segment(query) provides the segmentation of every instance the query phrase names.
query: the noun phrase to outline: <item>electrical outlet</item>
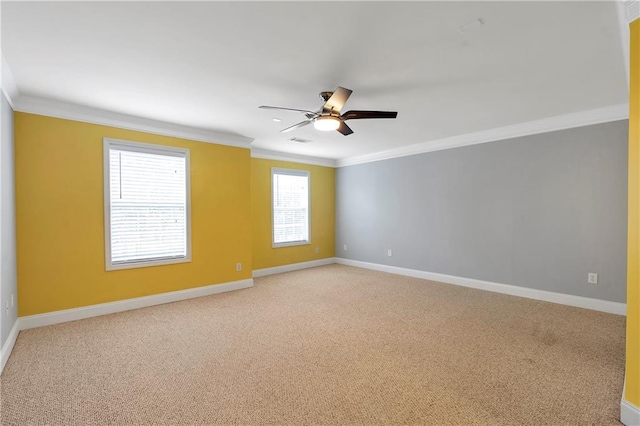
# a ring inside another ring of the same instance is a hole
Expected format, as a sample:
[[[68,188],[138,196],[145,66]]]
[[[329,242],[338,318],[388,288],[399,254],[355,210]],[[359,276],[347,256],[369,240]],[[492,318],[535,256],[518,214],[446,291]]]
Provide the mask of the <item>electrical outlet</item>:
[[[320,250],[320,248],[318,247],[315,248],[315,253],[318,254]]]
[[[390,258],[392,255],[392,250],[390,249],[389,248],[387,253]]]
[[[591,284],[598,284],[598,274],[596,273],[588,273],[588,283]]]
[[[345,243],[344,247],[344,251],[347,251],[347,246]]]
[[[242,263],[237,263],[236,266],[236,271],[240,272],[241,270],[242,272]]]

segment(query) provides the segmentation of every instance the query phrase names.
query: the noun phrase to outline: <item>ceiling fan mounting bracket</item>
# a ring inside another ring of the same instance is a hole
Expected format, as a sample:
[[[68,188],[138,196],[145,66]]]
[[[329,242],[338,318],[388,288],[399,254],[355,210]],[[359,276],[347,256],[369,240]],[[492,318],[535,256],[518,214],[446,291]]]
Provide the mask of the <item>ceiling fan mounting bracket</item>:
[[[334,92],[328,91],[322,91],[324,92],[320,92],[319,96],[325,102],[327,102]]]

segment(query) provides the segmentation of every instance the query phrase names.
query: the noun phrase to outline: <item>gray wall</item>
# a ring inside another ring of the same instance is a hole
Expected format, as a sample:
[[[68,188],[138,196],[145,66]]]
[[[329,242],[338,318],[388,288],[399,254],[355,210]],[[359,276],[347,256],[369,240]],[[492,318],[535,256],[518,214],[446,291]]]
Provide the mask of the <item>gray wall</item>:
[[[338,169],[336,179],[336,256],[344,258],[619,302],[626,301],[627,173],[627,149],[628,123],[621,121],[351,166]],[[587,284],[587,272],[599,273],[599,285]],[[393,257],[387,257],[387,249],[393,249]]]
[[[2,318],[0,322],[0,345],[4,345],[10,331],[17,319],[17,290],[15,212],[15,184],[14,161],[14,134],[13,127],[14,121],[13,110],[2,93],[0,99],[1,130],[0,139],[0,255],[0,314]],[[7,300],[11,304],[11,295],[14,295],[14,306],[10,307],[8,317],[5,309]]]

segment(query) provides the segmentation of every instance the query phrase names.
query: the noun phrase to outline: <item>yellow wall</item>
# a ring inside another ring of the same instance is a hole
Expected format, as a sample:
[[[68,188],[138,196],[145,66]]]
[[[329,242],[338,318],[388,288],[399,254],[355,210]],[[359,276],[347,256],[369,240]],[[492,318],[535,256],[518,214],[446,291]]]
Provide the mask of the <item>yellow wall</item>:
[[[250,150],[199,142],[23,113],[15,113],[17,253],[19,292],[19,315],[23,316],[214,284],[250,278],[252,269],[251,232],[251,163]],[[103,204],[103,137],[190,148],[191,181],[192,262],[180,264],[105,272]],[[236,272],[236,262],[243,262],[243,272]]]
[[[625,399],[640,407],[640,267],[640,135],[640,19],[631,24],[631,56],[630,122],[629,158],[628,233],[627,323],[626,358],[626,388]]]
[[[259,269],[326,258],[334,256],[335,244],[335,172],[333,168],[278,161],[259,159],[251,159],[252,177],[252,212],[253,248],[253,269]],[[311,228],[310,232],[311,244],[299,246],[272,248],[271,207],[271,167],[306,170],[310,172],[311,198],[310,204],[311,212]],[[319,253],[315,253],[315,247],[319,247]]]

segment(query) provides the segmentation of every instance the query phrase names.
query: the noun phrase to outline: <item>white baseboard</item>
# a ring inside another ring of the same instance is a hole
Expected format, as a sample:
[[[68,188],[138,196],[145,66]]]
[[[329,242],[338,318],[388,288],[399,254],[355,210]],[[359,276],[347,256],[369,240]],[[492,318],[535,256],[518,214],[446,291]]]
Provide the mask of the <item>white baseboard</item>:
[[[626,304],[596,299],[516,286],[460,277],[411,269],[340,258],[336,258],[336,263],[418,278],[467,287],[505,294],[555,303],[594,310],[621,315],[626,315]]]
[[[20,329],[23,330],[93,317],[147,307],[231,291],[252,287],[253,285],[253,278],[243,280],[206,286],[130,299],[52,312],[22,317],[17,320],[20,322]]]
[[[19,318],[14,324],[4,344],[0,350],[0,373],[1,373],[13,349],[15,343],[17,339],[20,329]]]
[[[620,421],[626,426],[640,426],[640,408],[629,402],[623,399],[622,398],[621,404],[621,408]]]
[[[311,261],[292,264],[285,265],[269,268],[254,270],[252,274],[254,278],[277,274],[299,270],[303,269],[332,264],[336,263],[336,258],[333,257]]]

